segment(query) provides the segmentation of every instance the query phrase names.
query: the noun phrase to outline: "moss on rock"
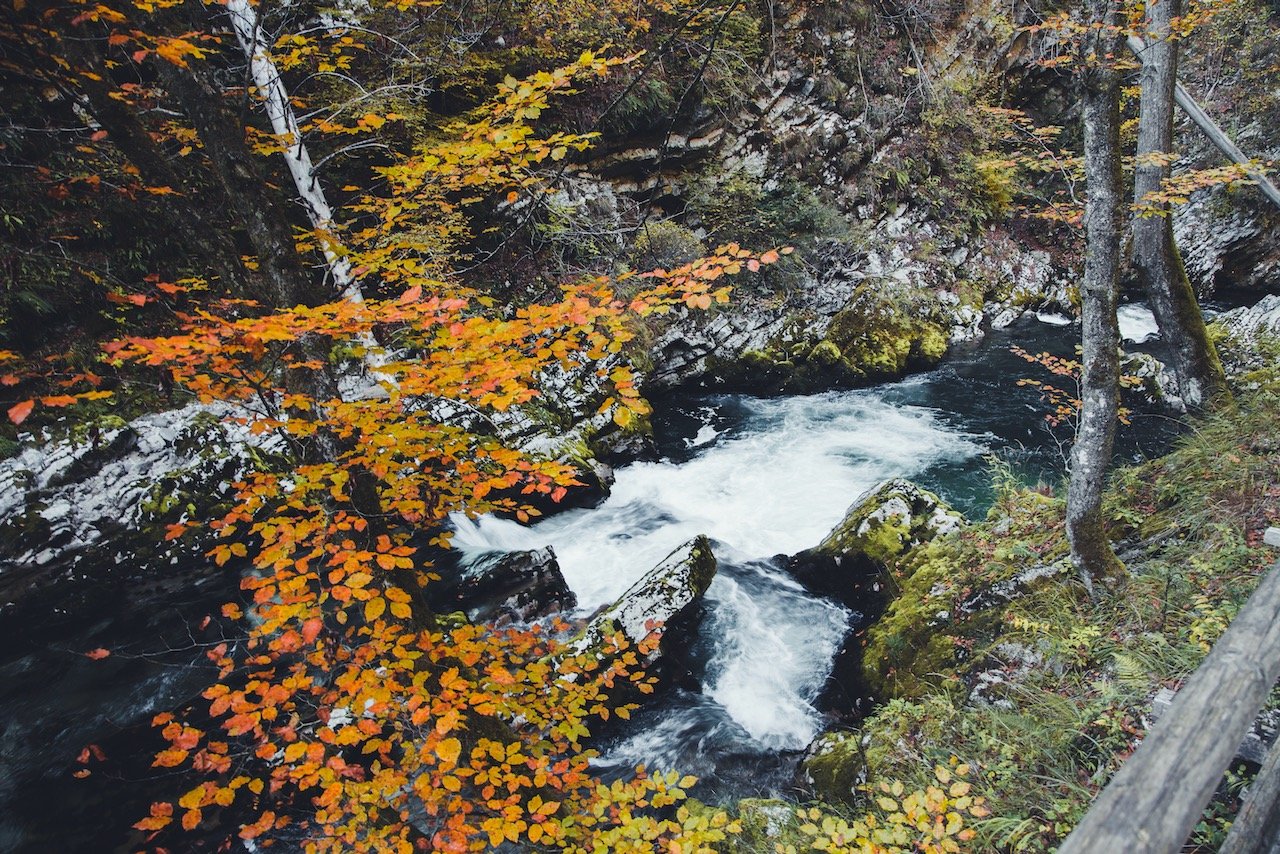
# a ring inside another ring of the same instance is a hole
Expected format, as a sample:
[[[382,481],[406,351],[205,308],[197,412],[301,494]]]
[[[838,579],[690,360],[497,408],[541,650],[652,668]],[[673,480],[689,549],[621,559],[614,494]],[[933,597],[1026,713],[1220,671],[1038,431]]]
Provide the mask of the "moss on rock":
[[[918,697],[934,691],[952,693],[963,689],[962,677],[966,668],[999,632],[1001,607],[1013,596],[1054,575],[1049,569],[1060,553],[1061,503],[1024,490],[1011,510],[1014,516],[991,520],[956,537],[938,538],[911,549],[890,564],[896,595],[882,618],[868,629],[862,662],[863,678],[876,697]],[[1015,536],[1045,544],[1037,550],[1024,545],[1014,549],[1007,545]],[[880,536],[892,544],[891,533]]]
[[[900,375],[910,368],[935,364],[945,353],[948,342],[948,328],[933,316],[937,309],[936,299],[931,306],[922,295],[894,295],[866,290],[859,293],[833,318],[825,338],[838,349],[850,370],[867,378],[886,378]]]
[[[736,808],[742,831],[736,836],[730,838],[726,849],[736,852],[774,852],[777,845],[785,846],[798,838],[796,806],[783,800],[751,798],[738,801]]]
[[[824,803],[853,805],[859,800],[858,787],[865,783],[867,767],[860,734],[856,732],[837,731],[824,733],[810,745],[802,767],[815,797]]]
[[[860,554],[882,563],[887,563],[911,548],[937,536],[958,530],[964,521],[961,515],[947,506],[937,495],[903,479],[889,479],[864,494],[850,507],[842,521],[824,538],[815,551],[825,556],[838,557]]]

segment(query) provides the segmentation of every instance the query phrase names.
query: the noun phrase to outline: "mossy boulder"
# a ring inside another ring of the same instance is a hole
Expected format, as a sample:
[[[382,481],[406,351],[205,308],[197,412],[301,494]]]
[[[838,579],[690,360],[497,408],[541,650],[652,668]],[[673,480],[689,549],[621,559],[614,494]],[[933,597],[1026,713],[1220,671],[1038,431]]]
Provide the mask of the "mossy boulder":
[[[879,592],[884,567],[913,548],[938,536],[959,530],[965,520],[935,494],[903,479],[885,480],[862,495],[851,505],[844,518],[816,547],[796,555],[790,562],[790,570],[807,588],[846,602],[857,600],[864,606],[867,592]],[[865,590],[869,583],[875,589]]]
[[[935,299],[932,306],[913,298],[863,291],[853,299],[832,318],[824,340],[840,353],[842,363],[847,370],[871,380],[899,376],[909,369],[934,365],[945,354],[949,339],[949,325],[940,317],[934,318],[938,308]]]
[[[849,509],[844,518],[815,549],[817,553],[839,559],[860,553],[880,563],[887,563],[914,547],[938,536],[956,531],[964,524],[964,518],[935,494],[904,479],[895,478],[884,481],[861,496]]]
[[[746,854],[775,851],[777,845],[795,844],[800,841],[795,805],[786,801],[775,799],[748,798],[740,801],[735,805],[741,828],[740,833],[727,839],[726,850]]]

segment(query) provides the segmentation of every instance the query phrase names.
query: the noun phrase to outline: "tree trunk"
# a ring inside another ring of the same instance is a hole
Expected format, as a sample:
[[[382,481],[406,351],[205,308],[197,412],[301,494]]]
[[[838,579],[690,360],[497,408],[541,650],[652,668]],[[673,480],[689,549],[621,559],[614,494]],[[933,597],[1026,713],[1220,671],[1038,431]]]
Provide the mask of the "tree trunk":
[[[332,211],[314,169],[280,73],[269,53],[269,43],[258,22],[257,13],[247,0],[226,0],[226,9],[247,62],[258,96],[263,102],[274,134],[286,143],[285,159],[299,198],[305,207],[311,224],[321,235],[322,251],[337,290],[348,300],[360,302],[363,296],[349,263],[337,250],[337,246],[330,236],[333,224]]]
[[[1092,58],[1083,75],[1083,111],[1087,197],[1085,212],[1086,258],[1081,294],[1083,343],[1080,416],[1072,457],[1066,521],[1072,559],[1084,582],[1091,587],[1093,580],[1115,575],[1122,569],[1108,541],[1101,517],[1102,490],[1111,454],[1118,409],[1119,370],[1118,363],[1119,330],[1116,314],[1120,250],[1121,196],[1119,142],[1119,76],[1111,60],[1120,45],[1119,37],[1104,27],[1092,33],[1085,48]],[[1105,25],[1116,24],[1117,9],[1109,0],[1091,0],[1091,19]]]
[[[165,62],[157,63],[165,87],[177,100],[182,110],[195,127],[205,154],[224,189],[233,216],[243,223],[254,250],[267,290],[262,301],[276,307],[318,304],[326,294],[323,288],[316,287],[298,254],[287,209],[282,206],[265,176],[257,167],[257,157],[245,143],[243,125],[224,103],[222,93],[211,79],[211,69],[197,60],[184,69]]]
[[[1153,213],[1136,216],[1133,227],[1133,259],[1138,276],[1145,290],[1162,335],[1170,351],[1170,362],[1183,402],[1194,409],[1229,395],[1222,366],[1207,333],[1204,320],[1174,243],[1169,205],[1161,203]],[[1141,206],[1148,195],[1158,191],[1171,172],[1167,157],[1173,149],[1173,115],[1179,41],[1170,37],[1172,20],[1181,13],[1181,0],[1157,0],[1147,6],[1148,36],[1141,73],[1141,107],[1135,175],[1135,202]]]

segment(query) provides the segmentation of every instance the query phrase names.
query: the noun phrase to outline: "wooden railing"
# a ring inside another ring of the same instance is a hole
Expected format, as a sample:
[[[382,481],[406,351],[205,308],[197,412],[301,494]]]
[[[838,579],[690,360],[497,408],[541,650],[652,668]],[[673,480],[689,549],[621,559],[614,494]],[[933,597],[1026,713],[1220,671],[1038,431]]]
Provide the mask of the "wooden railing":
[[[1248,729],[1268,697],[1280,673],[1280,565],[1273,566],[1198,669],[1191,676],[1136,751],[1124,763],[1059,850],[1061,854],[1173,854],[1181,850],[1226,771]],[[1280,849],[1280,745],[1272,748],[1221,851],[1230,854],[1252,854]],[[1267,541],[1280,544],[1280,530],[1269,528]]]

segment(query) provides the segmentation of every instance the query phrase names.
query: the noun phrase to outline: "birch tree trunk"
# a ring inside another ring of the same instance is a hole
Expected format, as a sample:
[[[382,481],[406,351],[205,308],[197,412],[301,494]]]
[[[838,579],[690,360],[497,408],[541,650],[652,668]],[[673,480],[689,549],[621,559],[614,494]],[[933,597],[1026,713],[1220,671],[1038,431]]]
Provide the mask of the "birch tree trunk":
[[[1154,213],[1136,216],[1133,226],[1133,261],[1162,335],[1170,351],[1170,362],[1183,402],[1192,409],[1229,395],[1221,363],[1206,330],[1204,320],[1174,242],[1169,205],[1160,203]],[[1171,173],[1169,158],[1173,148],[1173,116],[1179,43],[1171,34],[1172,21],[1181,13],[1181,0],[1156,0],[1147,6],[1146,20],[1148,31],[1141,73],[1141,107],[1135,175],[1135,204],[1150,207],[1144,200],[1158,190]]]
[[[1093,580],[1118,574],[1122,568],[1107,539],[1101,516],[1102,491],[1111,454],[1118,409],[1119,370],[1118,363],[1119,330],[1116,313],[1120,251],[1121,191],[1119,136],[1119,77],[1112,60],[1121,43],[1117,32],[1107,27],[1118,23],[1117,6],[1109,0],[1090,0],[1090,19],[1105,25],[1091,33],[1084,52],[1091,57],[1083,74],[1083,113],[1087,198],[1085,210],[1086,258],[1081,294],[1082,310],[1082,346],[1081,411],[1072,455],[1066,521],[1073,563],[1090,590]]]
[[[248,63],[251,77],[263,103],[274,134],[286,143],[285,160],[297,192],[313,227],[320,234],[322,251],[335,286],[345,299],[361,303],[363,295],[347,260],[337,250],[339,244],[332,238],[333,214],[313,166],[281,76],[269,52],[270,45],[258,21],[257,13],[247,0],[226,0],[225,5],[238,41]]]

